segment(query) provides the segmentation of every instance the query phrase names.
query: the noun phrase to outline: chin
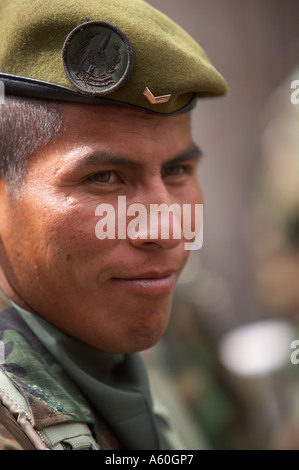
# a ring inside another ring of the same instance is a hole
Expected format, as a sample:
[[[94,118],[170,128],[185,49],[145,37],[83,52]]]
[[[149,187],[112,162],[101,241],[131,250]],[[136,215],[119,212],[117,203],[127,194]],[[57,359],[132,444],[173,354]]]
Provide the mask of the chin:
[[[151,322],[147,324],[136,324],[125,332],[123,332],[115,337],[112,343],[112,338],[110,338],[110,344],[106,345],[100,342],[96,345],[98,348],[114,354],[128,354],[145,351],[156,345],[165,333],[167,327],[168,321],[164,319],[162,322],[155,323]]]
[[[106,321],[100,320],[100,315],[102,311],[90,321],[86,323],[85,327],[69,333],[86,343],[103,351],[118,354],[126,354],[140,352],[149,349],[157,344],[164,334],[167,328],[170,316],[171,308],[171,303],[168,299],[161,304],[149,305],[149,301],[145,306],[135,305],[131,305],[122,310],[122,315],[115,314],[105,315]],[[118,305],[118,311],[120,310]]]
[[[139,341],[133,343],[135,344],[123,345],[125,346],[119,345],[117,346],[111,350],[105,351],[115,354],[125,354],[123,355],[142,352],[150,349],[156,345],[158,343],[162,336],[161,336],[157,339],[153,340]]]
[[[129,337],[130,339],[127,344],[126,351],[128,353],[139,352],[144,351],[151,348],[157,344],[163,336],[167,328],[169,317],[169,315],[158,322],[154,322],[152,321],[147,323],[139,324],[134,325],[133,331],[130,331]]]
[[[164,334],[162,334],[155,338],[145,338],[147,339],[142,338],[134,344],[132,344],[128,347],[124,353],[125,354],[140,352],[145,351],[152,348],[153,347],[159,342],[163,335]]]

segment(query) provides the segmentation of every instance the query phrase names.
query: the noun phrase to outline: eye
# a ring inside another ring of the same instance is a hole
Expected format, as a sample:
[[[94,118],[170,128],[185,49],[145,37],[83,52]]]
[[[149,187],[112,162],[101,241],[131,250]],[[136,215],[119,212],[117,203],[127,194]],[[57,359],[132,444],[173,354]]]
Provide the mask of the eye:
[[[88,177],[87,181],[95,183],[110,184],[114,184],[122,182],[120,178],[115,172],[111,171],[103,171],[92,175]]]
[[[191,168],[187,165],[173,165],[175,166],[171,166],[164,169],[164,173],[163,175],[164,177],[173,176],[183,176],[187,174],[191,175]]]

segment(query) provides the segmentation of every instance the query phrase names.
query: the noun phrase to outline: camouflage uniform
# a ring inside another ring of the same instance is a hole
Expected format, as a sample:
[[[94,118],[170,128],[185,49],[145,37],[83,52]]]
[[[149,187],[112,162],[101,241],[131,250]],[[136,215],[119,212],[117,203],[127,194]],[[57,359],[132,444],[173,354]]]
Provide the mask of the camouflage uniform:
[[[60,445],[66,449],[71,448],[81,448],[118,449],[119,445],[104,423],[91,408],[86,399],[43,345],[28,327],[14,307],[9,307],[0,314],[0,339],[2,343],[5,359],[1,365],[0,382],[0,449],[19,449],[28,450],[59,446],[55,439],[46,435],[45,429],[60,424],[64,425],[78,423],[82,423],[86,429],[86,438],[82,437],[76,442],[76,436]],[[8,396],[7,378],[11,385]],[[14,394],[14,386],[22,395]]]
[[[40,323],[50,325],[50,334],[45,330],[41,336],[35,328],[37,315],[33,315],[7,300],[6,308],[0,313],[0,450],[12,449],[27,450],[33,449],[44,450],[110,450],[131,449],[185,449],[174,429],[167,411],[157,400],[152,400],[146,372],[139,354],[131,355],[114,355],[120,359],[112,368],[109,364],[109,354],[96,350],[96,380],[92,373],[88,375],[84,369],[78,368],[80,379],[73,373],[73,369],[65,365],[63,358],[65,351],[68,363],[68,351],[61,349],[55,334],[51,336],[54,327],[40,318]],[[89,353],[91,348],[57,330],[59,336],[67,339],[73,347],[84,346],[78,353],[85,351],[89,369],[93,361]],[[54,355],[44,337],[54,339]],[[100,379],[101,374],[109,378]],[[101,355],[103,360],[98,360]]]

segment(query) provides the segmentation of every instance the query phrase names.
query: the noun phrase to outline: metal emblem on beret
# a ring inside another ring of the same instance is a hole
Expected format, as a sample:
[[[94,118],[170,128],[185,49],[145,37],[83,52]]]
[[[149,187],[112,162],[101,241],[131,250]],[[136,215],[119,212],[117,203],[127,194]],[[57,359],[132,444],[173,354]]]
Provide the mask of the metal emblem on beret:
[[[134,63],[134,55],[132,45],[120,28],[111,23],[103,21],[89,21],[76,27],[67,37],[64,44],[62,52],[64,66],[67,77],[74,86],[83,93],[96,96],[104,96],[114,92],[124,85],[130,77]]]

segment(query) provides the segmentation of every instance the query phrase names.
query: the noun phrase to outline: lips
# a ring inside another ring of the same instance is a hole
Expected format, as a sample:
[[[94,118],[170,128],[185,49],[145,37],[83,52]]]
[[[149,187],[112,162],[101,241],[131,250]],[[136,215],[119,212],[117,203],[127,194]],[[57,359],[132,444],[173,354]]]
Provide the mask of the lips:
[[[153,271],[149,271],[136,274],[129,276],[112,278],[111,280],[114,284],[120,288],[124,288],[135,292],[144,295],[157,295],[166,294],[170,292],[174,287],[176,279],[176,271],[172,270],[168,270],[161,272]]]
[[[113,279],[135,280],[139,280],[143,279],[145,280],[158,279],[162,279],[167,277],[175,273],[178,270],[168,270],[166,271],[161,272],[155,271],[149,271],[137,274],[134,273],[132,276],[124,275],[126,276],[120,276]]]

